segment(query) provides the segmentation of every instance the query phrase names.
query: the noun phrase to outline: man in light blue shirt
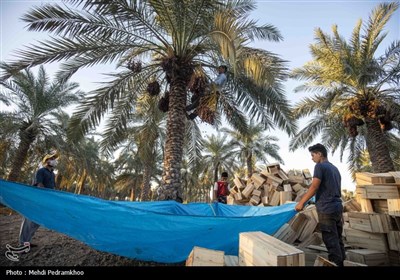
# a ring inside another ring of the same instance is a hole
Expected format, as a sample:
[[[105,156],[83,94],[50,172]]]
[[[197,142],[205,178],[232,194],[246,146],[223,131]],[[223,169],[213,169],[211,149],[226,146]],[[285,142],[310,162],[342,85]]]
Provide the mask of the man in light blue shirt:
[[[212,84],[214,84],[218,95],[220,93],[227,80],[226,72],[228,67],[224,65],[220,65],[218,68],[218,75],[215,79]],[[189,111],[197,108],[200,102],[201,97],[205,94],[203,92],[203,94],[196,96],[195,101],[194,99],[191,105],[186,106],[186,110]],[[196,111],[187,116],[189,117],[188,118],[192,120],[196,118],[198,115]],[[207,89],[208,91],[211,89]]]
[[[227,70],[227,66],[223,65],[222,65],[218,67],[218,72],[219,74],[214,81],[215,86],[216,85],[218,93],[221,89],[222,89],[227,80],[226,72]]]

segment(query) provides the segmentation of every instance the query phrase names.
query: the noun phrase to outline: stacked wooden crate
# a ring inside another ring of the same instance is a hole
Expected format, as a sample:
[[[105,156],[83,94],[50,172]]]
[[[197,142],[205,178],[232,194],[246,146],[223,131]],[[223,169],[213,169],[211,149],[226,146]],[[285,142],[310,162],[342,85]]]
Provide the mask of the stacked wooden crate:
[[[366,265],[400,265],[399,259],[400,249],[400,172],[378,173],[372,173],[364,172],[362,173],[356,173],[356,197],[361,206],[361,212],[348,212],[348,224],[344,230],[347,244],[358,249],[349,251],[348,259],[360,262],[361,259]],[[389,256],[393,256],[391,262]]]
[[[268,165],[266,169],[258,173],[257,172],[253,173],[250,179],[245,180],[235,176],[233,186],[227,200],[229,205],[230,204],[260,206],[277,206],[292,201],[299,201],[306,192],[308,187],[311,183],[312,176],[307,168],[301,171],[292,170],[287,173],[281,169],[279,163],[278,163]]]
[[[274,237],[263,232],[257,231],[259,232],[248,232],[240,233],[239,238],[239,265],[242,266],[304,266],[305,264],[304,252]]]

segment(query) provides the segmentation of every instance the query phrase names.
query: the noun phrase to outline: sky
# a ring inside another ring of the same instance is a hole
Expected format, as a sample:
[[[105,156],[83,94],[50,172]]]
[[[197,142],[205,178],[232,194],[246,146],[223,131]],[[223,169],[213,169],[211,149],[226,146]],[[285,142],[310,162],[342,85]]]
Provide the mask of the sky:
[[[336,24],[341,35],[348,40],[354,27],[359,19],[366,22],[371,12],[379,3],[389,1],[381,1],[363,0],[357,1],[345,0],[331,1],[327,0],[313,1],[294,0],[290,1],[278,0],[256,1],[257,8],[250,17],[260,24],[271,24],[279,30],[284,38],[283,42],[254,42],[251,46],[269,51],[279,55],[283,59],[287,61],[289,69],[300,67],[311,59],[309,48],[310,44],[314,43],[314,34],[315,28],[319,27],[326,33],[331,34],[331,26]],[[12,60],[14,51],[32,43],[39,39],[46,39],[48,34],[37,32],[28,32],[20,18],[30,8],[48,2],[62,2],[56,0],[50,1],[20,0],[0,0],[0,61]],[[308,169],[313,173],[314,164],[307,149],[299,149],[293,152],[289,152],[289,138],[286,133],[279,130],[269,130],[264,133],[278,137],[279,153],[284,162],[281,166],[283,170],[288,171],[292,169]],[[71,80],[79,83],[82,90],[87,92],[96,88],[98,82],[105,78],[101,74],[115,71],[114,67],[107,65],[102,65],[78,71]],[[400,8],[392,17],[385,30],[389,33],[378,50],[377,54],[383,53],[387,45],[396,40],[400,40]],[[346,153],[341,163],[338,151],[334,154],[329,153],[328,159],[339,168],[342,176],[342,188],[354,191],[355,185],[351,178],[346,162]],[[305,93],[295,93],[294,88],[302,83],[289,79],[284,85],[287,98],[293,104],[305,96]],[[209,125],[205,124],[201,126],[204,136],[216,133]],[[57,70],[57,64],[46,65],[46,71],[51,74]],[[299,127],[303,128],[306,124],[304,120],[300,120]],[[315,143],[323,141],[318,137]],[[270,163],[274,163],[274,159],[269,159]]]

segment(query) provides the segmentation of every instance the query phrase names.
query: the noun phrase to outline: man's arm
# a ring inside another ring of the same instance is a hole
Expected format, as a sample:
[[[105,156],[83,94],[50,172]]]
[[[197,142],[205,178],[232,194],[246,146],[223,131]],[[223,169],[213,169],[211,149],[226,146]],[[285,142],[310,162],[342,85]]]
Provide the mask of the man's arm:
[[[310,199],[314,196],[318,189],[320,185],[321,181],[319,178],[314,177],[312,181],[311,185],[308,190],[297,204],[296,203],[295,209],[296,211],[300,211],[304,208],[304,204]]]

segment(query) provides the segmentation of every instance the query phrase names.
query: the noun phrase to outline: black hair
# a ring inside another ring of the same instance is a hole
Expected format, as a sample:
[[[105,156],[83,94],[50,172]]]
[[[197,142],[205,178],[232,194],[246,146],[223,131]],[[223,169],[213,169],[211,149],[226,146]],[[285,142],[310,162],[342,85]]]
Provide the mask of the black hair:
[[[221,65],[218,67],[222,67],[224,70],[224,72],[227,72],[227,66],[225,65]]]
[[[228,177],[228,173],[226,172],[222,172],[221,175],[221,177]]]
[[[327,150],[325,146],[319,143],[318,143],[314,145],[309,147],[308,150],[311,152],[321,152],[324,157],[327,158]]]

